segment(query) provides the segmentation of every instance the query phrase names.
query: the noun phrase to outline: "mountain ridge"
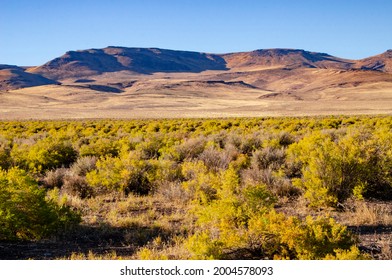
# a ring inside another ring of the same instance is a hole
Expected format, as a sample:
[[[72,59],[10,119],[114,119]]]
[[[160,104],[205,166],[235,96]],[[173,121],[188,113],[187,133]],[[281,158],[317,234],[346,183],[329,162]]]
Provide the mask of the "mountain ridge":
[[[300,75],[299,72],[305,72],[309,69],[314,69],[344,71],[366,71],[370,73],[392,73],[392,49],[381,54],[358,60],[354,60],[336,57],[326,53],[286,48],[260,49],[247,52],[236,52],[219,54],[191,51],[172,50],[159,48],[134,48],[114,46],[109,46],[105,48],[94,48],[85,50],[69,51],[63,55],[53,59],[42,65],[28,68],[11,65],[0,65],[0,89],[7,90],[42,85],[57,84],[64,80],[86,80],[90,77],[96,77],[104,75],[121,76],[125,77],[138,75],[151,76],[157,73],[197,75],[211,71],[220,72],[216,75],[230,76],[237,81],[244,75],[239,73],[252,73],[253,80],[242,81],[253,86],[262,86],[269,81],[274,80],[274,76]],[[120,81],[120,83],[127,83],[127,81]],[[254,76],[257,71],[258,77]],[[211,78],[216,80],[216,76]]]
[[[198,73],[209,70],[229,70],[233,68],[251,66],[277,66],[298,68],[299,67],[317,68],[352,69],[382,70],[384,72],[391,72],[392,57],[387,55],[388,51],[382,54],[359,60],[353,60],[336,57],[326,53],[313,52],[300,49],[279,48],[269,49],[260,49],[248,52],[239,52],[219,54],[201,52],[173,50],[157,48],[133,48],[113,46],[100,49],[91,49],[67,52],[62,56],[49,61],[43,65],[32,68],[27,72],[40,74],[51,79],[60,79],[78,76],[87,76],[99,74],[106,72],[127,71],[142,74],[149,74],[159,72],[181,72]],[[387,66],[383,68],[371,65],[374,61]]]

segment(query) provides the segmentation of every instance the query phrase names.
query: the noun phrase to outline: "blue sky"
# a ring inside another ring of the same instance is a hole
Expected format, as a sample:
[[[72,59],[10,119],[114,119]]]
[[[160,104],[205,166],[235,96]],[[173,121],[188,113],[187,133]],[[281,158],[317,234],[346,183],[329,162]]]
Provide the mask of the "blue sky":
[[[266,48],[297,48],[311,51],[324,52],[340,57],[356,59],[378,54],[392,48],[392,1],[388,0],[324,0],[294,0],[290,1],[286,0],[240,0],[236,1],[226,0],[193,1],[185,0],[113,0],[107,1],[91,0],[0,0],[0,64],[12,64],[24,66],[42,64],[71,50],[94,48],[102,48],[108,46],[145,47],[155,47],[180,50],[188,50],[217,53],[244,51]]]

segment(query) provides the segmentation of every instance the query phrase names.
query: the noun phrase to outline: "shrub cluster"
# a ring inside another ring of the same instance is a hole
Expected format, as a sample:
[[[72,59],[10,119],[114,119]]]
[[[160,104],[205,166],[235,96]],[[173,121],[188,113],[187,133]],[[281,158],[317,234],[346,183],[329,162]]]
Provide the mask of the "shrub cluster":
[[[80,221],[80,216],[72,211],[66,206],[60,206],[53,201],[47,199],[46,194],[44,189],[38,187],[38,183],[23,171],[17,168],[12,168],[7,171],[0,170],[0,240],[9,240],[20,239],[35,240],[44,238],[61,232],[79,223]]]
[[[329,218],[309,218],[305,220],[276,213],[273,206],[279,201],[305,197],[310,208],[339,208],[348,198],[359,199],[376,198],[386,200],[392,199],[392,117],[325,117],[321,118],[270,118],[186,120],[106,120],[96,121],[0,122],[0,220],[1,239],[19,238],[32,239],[43,238],[61,228],[78,223],[77,215],[67,208],[45,198],[47,189],[57,188],[62,192],[85,199],[103,194],[114,194],[143,196],[161,194],[190,203],[192,211],[188,213],[196,222],[183,244],[194,258],[274,258],[287,259],[361,258],[355,239],[345,228]]]
[[[221,183],[218,189],[216,198],[210,202],[197,208],[197,213],[199,229],[184,242],[194,259],[343,259],[347,258],[354,259],[364,259],[368,257],[360,253],[357,247],[357,241],[351,232],[345,227],[338,224],[331,218],[323,217],[313,218],[309,216],[303,222],[298,218],[276,213],[273,207],[276,199],[267,189],[265,185],[254,185],[242,184],[235,168],[231,167],[221,175]]]
[[[305,196],[309,201],[310,206],[317,207],[337,207],[343,203],[349,198],[354,196],[358,199],[369,198],[378,198],[389,200],[392,198],[392,156],[391,152],[392,148],[392,133],[389,131],[376,131],[357,129],[339,137],[320,132],[315,132],[289,147],[288,154],[292,161],[299,163],[302,167],[302,177],[293,180],[293,184],[305,190]]]

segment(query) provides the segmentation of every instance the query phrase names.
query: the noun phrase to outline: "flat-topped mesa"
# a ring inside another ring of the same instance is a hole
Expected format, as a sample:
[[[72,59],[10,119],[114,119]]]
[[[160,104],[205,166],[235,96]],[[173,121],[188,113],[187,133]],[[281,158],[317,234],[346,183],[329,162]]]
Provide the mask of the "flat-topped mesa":
[[[64,55],[49,62],[43,65],[30,70],[31,72],[41,74],[47,77],[61,79],[71,77],[89,76],[109,72],[124,71],[124,70],[142,74],[147,74],[159,72],[189,72],[196,73],[208,70],[227,70],[225,60],[218,55],[186,51],[177,51],[154,48],[135,48],[113,47],[108,47],[103,49],[92,49],[81,51],[68,52]]]
[[[251,52],[233,53],[224,55],[225,60],[230,68],[242,67],[250,67],[254,66],[259,67],[279,67],[298,68],[302,67],[309,68],[325,68],[344,69],[348,69],[352,66],[353,62],[349,60],[338,58],[325,53],[311,52],[299,49],[259,49]]]

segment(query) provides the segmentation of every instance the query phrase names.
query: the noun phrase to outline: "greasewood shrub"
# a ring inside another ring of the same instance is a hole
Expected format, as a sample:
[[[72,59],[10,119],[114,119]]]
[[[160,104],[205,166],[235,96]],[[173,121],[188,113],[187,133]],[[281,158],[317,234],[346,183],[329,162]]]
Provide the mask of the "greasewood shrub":
[[[270,213],[252,217],[249,221],[249,231],[247,243],[253,246],[252,250],[259,253],[261,257],[266,257],[272,259],[322,259],[333,256],[339,259],[338,253],[356,252],[355,258],[366,258],[366,256],[360,254],[356,246],[357,241],[351,233],[346,227],[338,224],[331,218],[319,217],[315,219],[308,216],[304,222],[294,217],[290,217],[271,211]]]
[[[365,197],[380,197],[384,196],[384,200],[390,197],[391,189],[392,175],[390,171],[392,166],[392,161],[391,152],[392,147],[391,142],[386,139],[380,140],[382,136],[374,135],[371,131],[358,129],[345,135],[338,139],[334,139],[330,134],[324,134],[317,131],[306,137],[297,143],[290,146],[288,150],[289,158],[295,162],[299,162],[302,166],[302,178],[294,179],[293,184],[302,188],[305,190],[305,196],[309,201],[310,207],[337,207],[347,199],[352,196],[362,199]],[[389,131],[389,138],[392,135]]]
[[[110,139],[103,137],[99,138],[94,138],[90,139],[88,144],[82,144],[80,148],[79,149],[79,155],[83,157],[92,156],[98,157],[105,156],[110,156],[115,157],[119,154],[120,146],[118,142],[113,139]]]
[[[154,137],[151,139],[145,139],[139,143],[136,147],[136,151],[140,151],[140,158],[145,160],[150,159],[158,159],[160,156],[160,150],[164,144],[164,140],[162,136],[158,134],[158,137]]]
[[[131,152],[127,155],[121,155],[121,157],[101,157],[96,163],[96,168],[86,174],[86,179],[88,184],[95,188],[98,193],[102,192],[119,191],[125,194],[132,193],[146,195],[152,190],[151,178],[153,177],[154,169],[154,165],[145,160],[140,159],[140,155],[135,152]]]
[[[124,171],[125,169],[123,161],[120,158],[107,156],[108,157],[103,157],[97,160],[96,165],[96,169],[89,171],[86,175],[86,179],[88,184],[95,188],[96,193],[107,192],[112,190],[116,190],[125,191],[126,185],[126,175]]]
[[[218,186],[220,183],[219,177],[215,173],[209,172],[207,166],[201,161],[194,161],[190,162],[184,162],[182,165],[182,176],[184,179],[182,186],[186,191],[195,203],[204,205],[216,198],[217,190]]]
[[[57,234],[79,223],[81,217],[76,213],[72,211],[66,206],[58,206],[55,202],[46,199],[46,193],[44,189],[38,187],[37,182],[30,177],[26,172],[17,168],[12,168],[8,171],[0,170],[0,240],[7,240],[21,239],[30,240],[36,240]]]
[[[24,145],[14,145],[11,155],[15,165],[32,172],[36,174],[42,174],[49,170],[61,167],[67,167],[77,159],[77,153],[69,140],[65,139],[48,137],[39,140],[32,145],[22,144]]]
[[[279,214],[272,210],[264,213],[260,212],[251,217],[246,223],[234,226],[228,224],[223,220],[218,223],[219,226],[205,228],[189,237],[185,244],[195,259],[304,259],[308,260],[319,259],[368,259],[369,257],[361,253],[356,245],[357,241],[355,237],[345,227],[338,224],[331,218],[320,217],[316,219],[309,217],[304,221],[294,217],[288,217],[282,214]]]

